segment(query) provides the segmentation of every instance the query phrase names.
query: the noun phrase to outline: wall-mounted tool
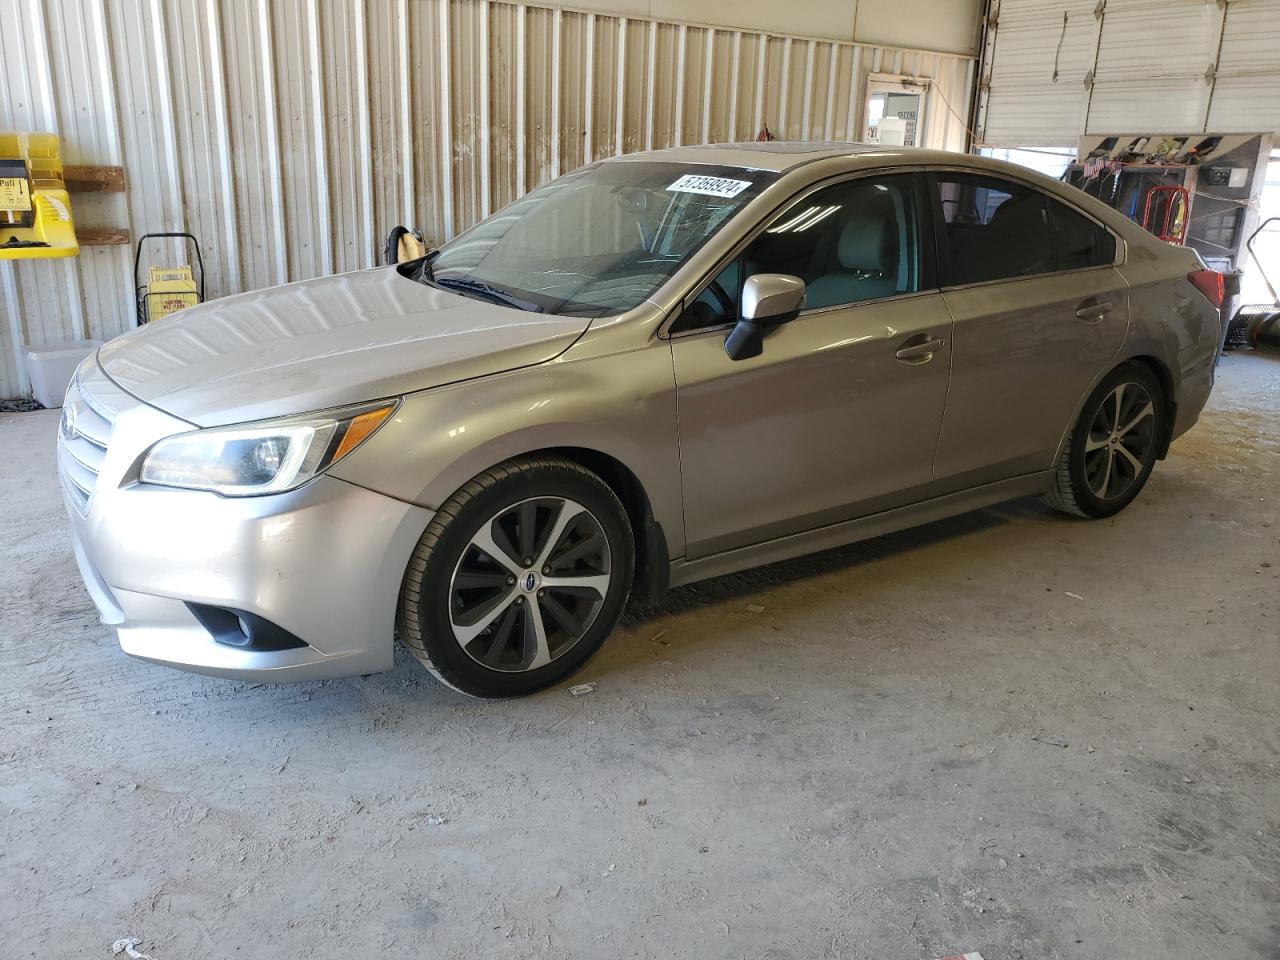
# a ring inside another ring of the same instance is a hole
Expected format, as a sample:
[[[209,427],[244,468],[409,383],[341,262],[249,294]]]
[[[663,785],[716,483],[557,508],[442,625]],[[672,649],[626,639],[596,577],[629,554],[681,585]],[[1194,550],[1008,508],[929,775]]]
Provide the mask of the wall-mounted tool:
[[[58,136],[47,133],[0,131],[0,259],[31,259],[75,256],[79,250],[65,183]]]

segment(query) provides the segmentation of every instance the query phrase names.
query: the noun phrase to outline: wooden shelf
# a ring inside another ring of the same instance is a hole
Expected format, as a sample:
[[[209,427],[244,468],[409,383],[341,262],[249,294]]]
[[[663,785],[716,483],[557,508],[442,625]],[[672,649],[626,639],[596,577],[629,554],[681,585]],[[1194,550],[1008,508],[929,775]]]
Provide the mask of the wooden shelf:
[[[130,238],[128,230],[121,228],[84,228],[78,227],[76,231],[77,239],[81,246],[122,245],[129,244]]]
[[[69,193],[105,192],[118,193],[126,191],[123,167],[119,166],[84,165],[64,165],[64,182]]]
[[[126,189],[123,167],[102,165],[64,165],[63,171],[65,187],[69,193],[122,193]],[[129,231],[123,228],[78,226],[75,233],[81,247],[116,245],[126,245],[130,243]]]

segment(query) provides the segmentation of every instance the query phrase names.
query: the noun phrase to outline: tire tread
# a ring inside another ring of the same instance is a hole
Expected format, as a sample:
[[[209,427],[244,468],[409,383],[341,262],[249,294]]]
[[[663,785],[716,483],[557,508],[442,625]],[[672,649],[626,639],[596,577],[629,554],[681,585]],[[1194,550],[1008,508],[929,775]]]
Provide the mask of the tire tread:
[[[1088,519],[1088,515],[1078,504],[1073,488],[1070,470],[1070,459],[1075,430],[1074,427],[1067,435],[1057,465],[1053,484],[1044,496],[1045,502],[1052,508],[1062,513]]]

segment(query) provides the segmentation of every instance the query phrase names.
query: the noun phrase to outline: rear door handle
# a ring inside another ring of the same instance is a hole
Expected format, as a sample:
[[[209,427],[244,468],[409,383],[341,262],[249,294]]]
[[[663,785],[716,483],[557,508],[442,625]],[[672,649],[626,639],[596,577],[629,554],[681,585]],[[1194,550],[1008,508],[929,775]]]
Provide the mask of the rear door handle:
[[[1077,318],[1091,322],[1100,321],[1112,311],[1114,305],[1110,301],[1092,298],[1081,303],[1074,312]]]
[[[906,344],[895,352],[896,359],[912,363],[923,363],[931,359],[934,354],[945,346],[945,340],[941,338],[932,338],[917,342],[912,342],[915,338],[904,343]]]

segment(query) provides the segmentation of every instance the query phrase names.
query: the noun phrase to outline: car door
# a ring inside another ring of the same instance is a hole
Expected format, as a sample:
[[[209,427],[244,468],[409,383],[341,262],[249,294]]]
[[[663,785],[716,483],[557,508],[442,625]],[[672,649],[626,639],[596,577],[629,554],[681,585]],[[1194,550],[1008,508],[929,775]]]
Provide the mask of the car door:
[[[934,187],[944,299],[954,320],[950,389],[935,460],[935,495],[1051,468],[1062,438],[1095,379],[1111,365],[1125,337],[1128,317],[1127,284],[1114,266],[1118,242],[1104,227],[1074,208],[1026,184],[1005,177],[939,170],[929,176]]]
[[[688,557],[693,559],[898,506],[925,497],[932,478],[932,459],[947,389],[951,321],[934,279],[928,196],[921,173],[895,173],[854,178],[808,191],[768,222],[701,289],[695,288],[672,332]],[[761,356],[735,361],[726,356],[724,340],[736,317],[743,281],[757,273],[785,273],[806,280],[806,305],[798,317],[768,332]]]

